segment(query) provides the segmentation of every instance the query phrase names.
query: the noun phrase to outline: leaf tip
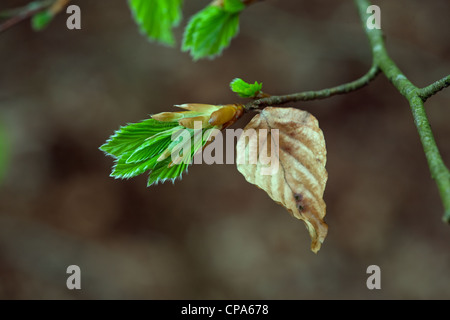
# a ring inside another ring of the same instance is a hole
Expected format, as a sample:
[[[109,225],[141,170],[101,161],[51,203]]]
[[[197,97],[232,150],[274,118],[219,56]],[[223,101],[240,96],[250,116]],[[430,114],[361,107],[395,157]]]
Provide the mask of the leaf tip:
[[[312,223],[305,219],[305,223],[311,237],[311,251],[317,254],[321,247],[326,237],[328,231],[328,227],[326,223],[322,221],[319,221],[318,225],[314,226]]]

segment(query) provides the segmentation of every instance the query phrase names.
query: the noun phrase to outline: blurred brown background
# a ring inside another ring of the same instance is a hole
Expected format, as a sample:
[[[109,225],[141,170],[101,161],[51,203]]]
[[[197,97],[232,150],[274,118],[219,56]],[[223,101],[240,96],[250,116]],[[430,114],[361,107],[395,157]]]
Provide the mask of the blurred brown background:
[[[124,0],[107,1],[77,0],[82,12],[82,31],[67,31],[65,24],[67,16],[64,12],[44,32],[34,33],[26,21],[0,36],[0,119],[8,134],[10,145],[10,162],[0,188],[0,299],[107,299],[114,298],[137,299],[407,299],[450,298],[450,227],[440,221],[443,210],[436,186],[430,175],[408,104],[382,75],[361,91],[321,101],[294,104],[316,115],[327,140],[329,181],[325,193],[329,234],[317,256],[309,250],[310,240],[305,227],[259,189],[247,183],[233,165],[194,165],[180,182],[147,188],[145,175],[125,182],[108,177],[113,161],[97,149],[119,126],[146,118],[149,114],[171,110],[172,105],[188,102],[231,103],[240,101],[227,87],[234,77],[263,82],[265,91],[276,94],[319,89],[350,81],[364,74],[370,66],[370,50],[352,1],[268,0],[253,6],[242,14],[241,33],[219,59],[195,62],[179,50],[182,28],[176,28],[178,47],[169,48],[150,42],[140,35]],[[390,53],[408,77],[421,87],[450,73],[449,0],[421,1],[417,0],[377,1],[382,11],[382,23]],[[450,88],[427,101],[427,112],[444,159],[450,165]],[[73,263],[82,268],[82,291],[71,291],[66,288],[66,268]],[[381,267],[382,289],[371,291],[366,288],[366,268],[373,263]],[[209,1],[191,0],[185,2],[183,27],[188,17],[205,6]],[[21,5],[28,1],[1,0],[0,10]],[[249,117],[234,126],[243,126]]]

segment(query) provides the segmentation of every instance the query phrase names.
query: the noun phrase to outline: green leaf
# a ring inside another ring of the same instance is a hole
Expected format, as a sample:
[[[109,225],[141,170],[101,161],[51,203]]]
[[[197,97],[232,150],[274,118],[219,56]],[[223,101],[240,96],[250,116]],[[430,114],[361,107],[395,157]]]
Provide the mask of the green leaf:
[[[129,5],[136,23],[140,26],[141,31],[151,40],[155,40],[168,45],[174,45],[175,41],[172,30],[173,27],[177,26],[181,20],[182,14],[181,12],[182,0],[129,0]]]
[[[225,0],[223,4],[223,7],[225,11],[232,13],[237,13],[245,9],[246,6],[245,5],[241,0]]]
[[[255,82],[254,84],[250,84],[246,82],[239,78],[235,78],[230,84],[230,87],[233,92],[237,93],[240,97],[245,98],[255,98],[260,92],[262,88],[262,83]]]
[[[181,163],[168,168],[170,162],[170,158],[164,161],[164,165],[158,167],[151,171],[148,179],[147,186],[150,186],[154,184],[158,184],[160,182],[164,182],[171,179],[173,183],[177,178],[181,178],[182,174],[186,171],[189,165],[188,163]]]
[[[160,155],[172,142],[172,133],[179,131],[182,127],[176,123],[170,123],[160,122],[153,119],[149,119],[137,124],[131,124],[118,130],[107,143],[99,148],[117,158],[116,163],[111,174],[112,177],[121,178],[130,178],[136,176],[154,168],[158,163],[158,159]]]
[[[152,138],[142,145],[135,150],[130,153],[129,157],[126,158],[126,163],[138,163],[149,159],[153,157],[158,154],[162,153],[168,146],[170,144],[170,140],[168,141],[167,136],[162,135],[155,138]]]
[[[145,143],[150,137],[174,128],[178,126],[178,122],[162,122],[152,119],[148,119],[139,123],[129,124],[126,126],[122,127],[114,133],[107,142],[100,147],[101,150],[117,158],[123,154],[135,150]]]
[[[128,156],[131,155],[131,152],[126,154],[122,157],[116,160],[116,163],[110,175],[112,177],[118,178],[127,179],[134,177],[154,168],[157,163],[158,157],[153,157],[149,159],[143,160],[139,162],[127,163]]]
[[[205,146],[211,135],[212,131],[208,129],[202,129],[201,132],[196,130],[190,129],[185,129],[188,130],[191,136],[191,152],[186,156],[182,159],[181,163],[170,166],[169,165],[172,161],[171,157],[157,164],[156,165],[151,172],[148,179],[147,186],[150,186],[159,182],[164,182],[167,180],[171,180],[173,183],[177,178],[181,178],[182,174],[187,171],[188,168],[191,163],[194,156],[199,150]],[[195,134],[201,134],[201,138],[199,137],[195,138]]]
[[[52,13],[48,11],[42,11],[33,16],[31,20],[31,24],[34,31],[40,31],[47,27],[54,17]]]
[[[139,175],[149,170],[148,186],[169,180],[173,181],[178,178],[185,172],[192,161],[194,154],[200,150],[206,143],[211,135],[211,130],[205,133],[207,129],[197,130],[184,128],[176,122],[163,122],[154,119],[150,119],[137,123],[128,125],[119,129],[115,133],[100,149],[110,155],[117,158],[111,174],[112,177],[126,179]],[[184,151],[183,146],[188,150],[177,163],[172,163],[172,155]]]
[[[238,0],[230,0],[225,2],[224,8],[212,5],[207,7],[192,17],[187,26],[184,35],[182,50],[189,51],[194,60],[196,60],[207,57],[212,58],[220,54],[230,43],[233,37],[235,37],[239,30],[239,13],[245,6]],[[237,1],[244,7],[237,7]],[[228,2],[228,7],[225,7]]]

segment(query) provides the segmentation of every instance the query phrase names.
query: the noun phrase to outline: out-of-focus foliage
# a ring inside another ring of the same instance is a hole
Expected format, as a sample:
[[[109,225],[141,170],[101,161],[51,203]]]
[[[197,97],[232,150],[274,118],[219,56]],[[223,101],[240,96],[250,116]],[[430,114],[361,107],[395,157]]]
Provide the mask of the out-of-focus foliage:
[[[0,118],[0,184],[6,171],[9,155],[9,148],[8,137],[5,129],[1,120]]]
[[[134,18],[136,22],[140,27],[141,31],[151,40],[154,40],[169,45],[174,45],[175,41],[172,29],[175,25],[176,27],[181,20],[182,16],[181,10],[182,0],[130,0],[129,5],[133,13]]]

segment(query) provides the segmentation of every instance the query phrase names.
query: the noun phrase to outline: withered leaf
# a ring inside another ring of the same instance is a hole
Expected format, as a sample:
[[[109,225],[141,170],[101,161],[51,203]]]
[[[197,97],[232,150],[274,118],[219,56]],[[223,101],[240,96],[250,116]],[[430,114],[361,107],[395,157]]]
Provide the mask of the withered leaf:
[[[307,112],[292,108],[283,108],[267,107],[259,114],[255,116],[245,128],[237,144],[237,168],[243,174],[247,181],[266,191],[273,200],[282,205],[295,217],[304,221],[312,239],[311,250],[317,253],[326,236],[328,227],[323,220],[326,210],[323,194],[328,176],[325,166],[326,162],[326,150],[324,137],[316,118]]]

